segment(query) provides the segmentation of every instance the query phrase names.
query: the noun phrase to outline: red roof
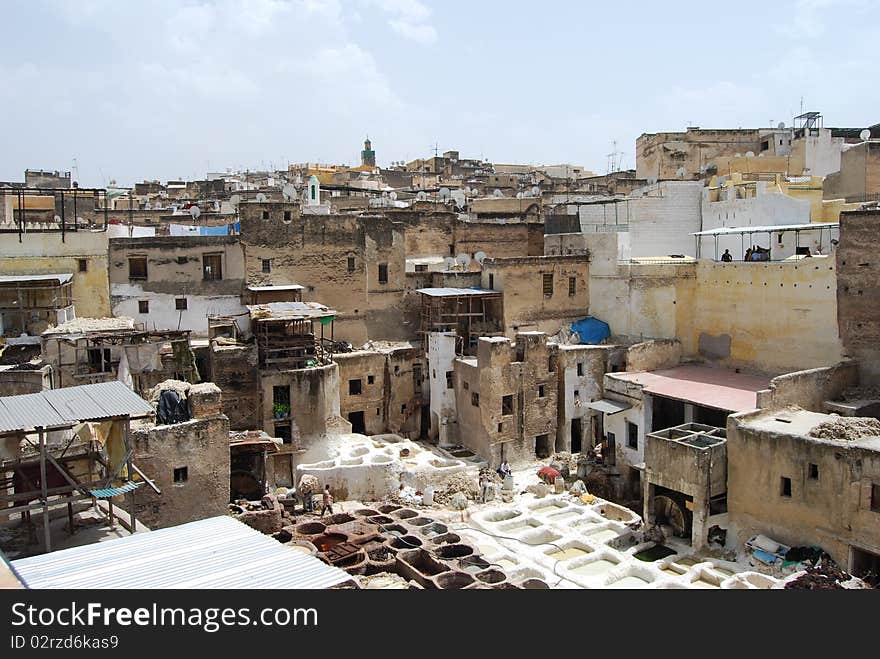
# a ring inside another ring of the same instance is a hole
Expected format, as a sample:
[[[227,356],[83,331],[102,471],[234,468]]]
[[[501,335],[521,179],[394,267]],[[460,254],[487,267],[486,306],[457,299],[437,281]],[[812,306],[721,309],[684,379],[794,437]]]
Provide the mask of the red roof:
[[[739,373],[732,370],[693,365],[686,365],[670,369],[638,373],[615,373],[613,377],[643,385],[644,392],[697,404],[703,406],[733,412],[757,409],[757,392],[769,388],[770,378],[766,376],[758,376]]]

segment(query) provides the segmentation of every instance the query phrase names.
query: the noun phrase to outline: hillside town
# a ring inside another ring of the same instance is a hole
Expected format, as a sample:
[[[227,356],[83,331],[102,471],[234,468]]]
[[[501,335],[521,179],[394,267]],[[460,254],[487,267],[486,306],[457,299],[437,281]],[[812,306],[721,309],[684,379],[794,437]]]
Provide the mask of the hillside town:
[[[96,588],[95,561],[136,554],[141,561],[106,563],[100,587],[431,589],[681,588],[718,589],[872,588],[880,584],[880,259],[880,124],[836,127],[835,118],[810,110],[772,127],[687,129],[639,136],[634,169],[597,173],[577,164],[503,164],[452,149],[382,166],[382,145],[366,136],[354,165],[305,162],[270,171],[217,170],[198,180],[144,180],[130,186],[82,187],[70,171],[26,169],[22,179],[0,184],[0,586],[29,588]]]

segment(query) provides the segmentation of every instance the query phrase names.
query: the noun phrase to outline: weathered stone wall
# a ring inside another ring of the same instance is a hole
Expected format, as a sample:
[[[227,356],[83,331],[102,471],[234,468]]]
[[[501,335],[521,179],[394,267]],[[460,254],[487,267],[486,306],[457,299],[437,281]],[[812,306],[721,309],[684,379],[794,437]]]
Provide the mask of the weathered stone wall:
[[[155,483],[163,494],[157,495],[145,485],[138,490],[136,498],[136,517],[151,528],[163,528],[223,514],[230,500],[229,422],[225,416],[217,414],[173,425],[133,428],[131,433],[134,463]],[[193,385],[189,392],[198,398],[213,397],[218,408],[220,401],[220,390],[212,384]],[[186,478],[175,483],[175,471],[186,467]],[[195,408],[207,411],[213,406],[205,404]]]
[[[760,152],[760,140],[759,131],[755,129],[723,130],[715,130],[688,128],[687,132],[671,132],[640,135],[636,142],[637,178],[673,179],[678,177],[677,171],[683,166],[686,170],[686,178],[691,178],[695,175],[699,175],[701,166],[712,163],[721,156],[733,156],[751,151],[756,154]]]
[[[849,148],[841,154],[841,167],[839,172],[831,174],[825,178],[823,185],[823,198],[828,200],[837,199],[845,199],[849,201],[864,201],[868,195],[880,195],[880,141],[873,141]]]
[[[676,339],[666,339],[664,340],[653,340],[636,344],[629,347],[626,353],[626,370],[631,371],[650,371],[677,366],[681,362],[682,348],[680,341]]]
[[[880,306],[880,259],[878,255],[878,230],[880,226],[880,211],[869,211],[847,212],[841,214],[840,242],[836,256],[838,272],[836,292],[837,316],[843,348],[846,355],[858,360],[862,379],[867,383],[876,383],[880,375],[880,315],[877,310]]]
[[[51,366],[45,366],[37,369],[0,369],[0,396],[10,396],[34,393],[51,389]]]
[[[593,427],[595,414],[600,414],[589,409],[587,405],[591,402],[602,399],[604,390],[603,381],[605,373],[610,370],[610,357],[615,348],[611,346],[596,346],[576,345],[572,346],[559,346],[557,355],[558,388],[556,449],[574,453],[572,446],[572,422],[576,419],[581,421],[581,452],[588,452],[595,444]]]
[[[261,410],[261,394],[258,367],[258,351],[254,345],[240,346],[213,345],[211,349],[211,362],[212,380],[222,389],[222,411],[228,418],[232,430],[250,430],[264,427]]]
[[[824,402],[838,399],[848,389],[859,384],[859,365],[853,361],[846,361],[830,367],[812,369],[785,374],[772,379],[769,389],[757,393],[757,406],[761,409],[780,409],[791,406],[796,406],[815,412],[824,412]]]

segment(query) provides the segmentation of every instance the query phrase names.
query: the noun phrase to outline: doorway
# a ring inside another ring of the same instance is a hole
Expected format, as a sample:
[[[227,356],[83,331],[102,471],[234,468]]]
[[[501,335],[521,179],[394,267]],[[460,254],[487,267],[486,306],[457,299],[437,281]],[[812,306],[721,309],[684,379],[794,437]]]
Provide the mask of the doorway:
[[[880,584],[880,555],[854,547],[852,547],[852,575],[861,578],[870,584],[876,587]]]
[[[571,420],[571,448],[570,452],[574,454],[582,452],[582,422],[581,418],[575,418]]]
[[[549,435],[546,434],[540,435],[535,438],[535,456],[540,459],[545,459],[551,456],[552,449],[551,444],[549,439]]]
[[[352,433],[361,434],[366,434],[365,415],[363,411],[359,411],[355,412],[348,413],[348,419],[352,426]]]

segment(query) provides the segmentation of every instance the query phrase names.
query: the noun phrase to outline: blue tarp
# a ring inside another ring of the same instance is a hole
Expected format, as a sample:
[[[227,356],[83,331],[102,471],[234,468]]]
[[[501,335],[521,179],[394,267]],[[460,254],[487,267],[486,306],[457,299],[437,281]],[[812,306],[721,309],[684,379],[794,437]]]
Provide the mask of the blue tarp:
[[[579,343],[583,345],[592,345],[599,344],[611,335],[610,328],[608,324],[594,317],[588,317],[572,324],[571,331],[578,334],[579,338]]]
[[[238,233],[240,225],[239,223],[220,226],[201,226],[199,233],[204,236],[230,235]]]

